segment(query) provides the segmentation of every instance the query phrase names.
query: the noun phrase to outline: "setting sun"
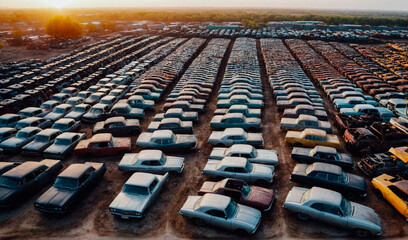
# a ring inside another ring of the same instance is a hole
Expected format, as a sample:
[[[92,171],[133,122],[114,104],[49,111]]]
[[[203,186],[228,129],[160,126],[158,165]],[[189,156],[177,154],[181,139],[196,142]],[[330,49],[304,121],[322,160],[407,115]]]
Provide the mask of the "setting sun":
[[[44,1],[47,5],[48,6],[53,7],[58,9],[62,9],[63,8],[67,5],[73,1],[74,0],[44,0]]]

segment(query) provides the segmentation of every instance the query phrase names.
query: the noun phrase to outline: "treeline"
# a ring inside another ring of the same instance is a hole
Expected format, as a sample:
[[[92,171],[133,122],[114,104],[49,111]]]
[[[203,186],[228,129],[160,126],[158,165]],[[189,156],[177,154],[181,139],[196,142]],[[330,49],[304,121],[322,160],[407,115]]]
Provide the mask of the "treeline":
[[[313,12],[313,14],[298,13],[286,11],[270,10],[263,11],[257,10],[250,11],[236,10],[205,10],[201,11],[197,10],[167,10],[156,10],[122,9],[91,9],[87,10],[71,9],[65,9],[62,14],[67,15],[80,22],[91,21],[130,21],[147,20],[161,22],[213,22],[242,21],[247,25],[251,27],[263,26],[269,21],[321,21],[329,25],[348,24],[371,25],[402,26],[408,26],[408,18],[387,16],[381,17],[376,17],[375,14],[371,15],[365,14],[360,16],[356,15],[345,15]],[[7,22],[11,23],[22,22],[40,22],[43,26],[47,19],[57,14],[55,10],[37,9],[32,9],[28,10],[0,10],[0,22]]]

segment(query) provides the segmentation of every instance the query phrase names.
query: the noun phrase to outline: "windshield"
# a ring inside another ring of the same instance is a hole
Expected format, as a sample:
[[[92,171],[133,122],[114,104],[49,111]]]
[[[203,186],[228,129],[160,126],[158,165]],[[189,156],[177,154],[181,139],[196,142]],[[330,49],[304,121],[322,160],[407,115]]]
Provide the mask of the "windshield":
[[[51,127],[55,129],[65,130],[66,129],[66,125],[64,124],[58,123],[56,123]]]
[[[76,107],[74,111],[79,112],[84,112],[85,111],[85,107]]]
[[[65,113],[65,109],[63,108],[57,108],[53,111],[56,113],[60,113],[61,114]]]
[[[41,108],[46,109],[51,109],[52,108],[52,104],[47,104],[49,103],[45,104],[45,103],[41,105]]]
[[[230,202],[226,209],[226,214],[228,218],[232,218],[235,214],[237,206],[237,205],[234,201],[230,201]]]
[[[241,191],[241,192],[246,199],[249,195],[251,191],[251,190],[250,186],[245,183],[242,188]]]
[[[58,188],[75,189],[78,187],[78,183],[77,179],[66,178],[62,177],[58,177],[55,182],[54,185],[54,187]]]
[[[351,214],[352,210],[352,206],[350,202],[344,198],[342,198],[341,204],[341,208],[343,212],[346,215],[344,216],[349,216]]]
[[[60,145],[69,145],[71,144],[71,140],[69,139],[56,139],[55,144]]]
[[[38,135],[35,137],[35,141],[40,142],[49,142],[49,137],[44,135]]]
[[[98,95],[92,95],[91,94],[90,99],[95,100],[99,100],[100,98],[100,96]]]
[[[99,114],[103,113],[103,110],[99,108],[92,108],[90,112],[92,113]]]
[[[3,119],[0,119],[0,124],[7,124],[7,120]]]
[[[4,176],[0,178],[0,186],[3,186],[9,188],[19,188],[20,186],[20,179],[16,178],[6,177]]]
[[[130,185],[125,184],[124,189],[123,187],[123,192],[134,195],[148,195],[149,193],[149,191],[147,187],[138,186]]]
[[[28,133],[24,132],[18,132],[16,136],[18,138],[27,138],[28,137]]]
[[[301,199],[301,204],[305,203],[305,202],[309,201],[311,193],[311,189],[310,189],[304,193]]]

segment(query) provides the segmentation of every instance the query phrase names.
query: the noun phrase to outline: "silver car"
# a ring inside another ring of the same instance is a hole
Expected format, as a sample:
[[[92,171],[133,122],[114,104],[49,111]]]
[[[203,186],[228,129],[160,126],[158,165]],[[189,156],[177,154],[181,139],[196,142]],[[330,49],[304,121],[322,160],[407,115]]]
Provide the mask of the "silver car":
[[[299,219],[306,221],[310,219],[317,219],[322,221],[339,227],[351,229],[358,237],[366,238],[372,235],[381,235],[382,231],[380,218],[373,209],[357,203],[346,200],[340,193],[330,190],[318,187],[313,187],[310,189],[298,187],[293,187],[287,196],[283,206],[285,208],[292,212],[296,213]]]
[[[79,142],[81,140],[85,138],[85,134],[83,133],[79,133],[65,132],[56,138],[54,143],[46,149],[44,151],[44,158],[59,159],[64,159],[68,154],[72,153],[72,152],[75,147]]]
[[[118,166],[118,169],[124,171],[138,171],[147,172],[151,173],[164,174],[168,172],[181,173],[184,167],[184,157],[166,156],[161,150],[143,150],[138,153],[129,153],[124,155]]]
[[[63,118],[69,118],[73,119],[77,121],[79,121],[82,117],[84,115],[91,109],[91,105],[87,104],[78,104],[80,105],[76,105],[74,109]]]
[[[246,158],[238,157],[226,157],[221,160],[215,160],[209,159],[207,163],[204,168],[202,173],[211,177],[215,177],[234,178],[243,180],[249,183],[254,183],[261,186],[264,186],[268,183],[272,183],[274,175],[274,166],[268,165],[250,163]]]
[[[61,104],[57,106],[51,112],[44,116],[44,118],[53,121],[53,122],[58,120],[62,118],[67,114],[73,110],[73,106],[68,104]]]
[[[41,131],[41,129],[37,127],[25,127],[17,132],[16,135],[1,142],[0,144],[0,148],[1,148],[6,152],[14,152],[18,151],[25,145],[30,142],[34,139],[35,135]]]
[[[129,179],[125,184],[122,190],[109,206],[109,210],[111,214],[117,215],[123,218],[127,219],[131,217],[136,218],[142,218],[144,214],[146,209],[151,205],[154,200],[159,194],[163,186],[168,180],[168,172],[164,175],[155,175],[150,173],[136,172]]]
[[[233,145],[234,144],[247,144],[258,147],[262,147],[263,146],[263,142],[262,133],[249,133],[245,132],[245,130],[241,128],[228,128],[223,131],[213,131],[210,136],[208,140],[209,143],[216,146],[226,146],[228,147]]]
[[[54,129],[60,130],[62,132],[74,132],[80,129],[80,122],[70,118],[61,118],[54,123],[51,128]]]
[[[271,165],[275,165],[275,166],[279,164],[278,159],[278,155],[276,150],[257,149],[250,145],[246,144],[235,144],[228,148],[217,147],[213,149],[210,155],[209,159],[220,160],[226,157],[242,157],[247,158],[249,162],[254,163],[267,164]]]
[[[43,130],[36,135],[33,141],[32,141],[26,145],[22,148],[22,154],[25,155],[33,155],[31,156],[41,155],[43,151],[53,143],[56,137],[63,133],[62,132],[56,129],[48,129],[50,128]]]
[[[249,234],[254,234],[259,226],[261,221],[261,212],[254,208],[235,203],[230,197],[226,196],[208,193],[203,196],[189,196],[179,212],[183,216],[191,219],[197,225],[204,225],[206,224],[224,228],[233,231],[242,236]]]

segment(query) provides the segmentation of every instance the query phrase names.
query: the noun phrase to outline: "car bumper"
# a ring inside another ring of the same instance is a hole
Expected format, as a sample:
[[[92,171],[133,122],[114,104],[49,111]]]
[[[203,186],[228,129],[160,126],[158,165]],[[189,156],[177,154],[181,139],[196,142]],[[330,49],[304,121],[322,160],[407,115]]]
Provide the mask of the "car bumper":
[[[135,214],[125,211],[120,211],[116,210],[116,211],[109,210],[109,211],[111,214],[119,216],[124,219],[135,218],[142,218],[143,216],[143,214],[139,213],[141,214]]]

